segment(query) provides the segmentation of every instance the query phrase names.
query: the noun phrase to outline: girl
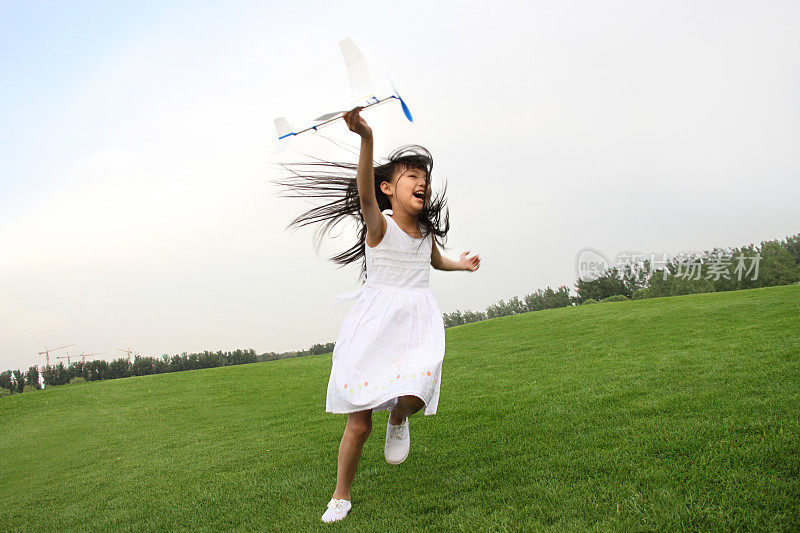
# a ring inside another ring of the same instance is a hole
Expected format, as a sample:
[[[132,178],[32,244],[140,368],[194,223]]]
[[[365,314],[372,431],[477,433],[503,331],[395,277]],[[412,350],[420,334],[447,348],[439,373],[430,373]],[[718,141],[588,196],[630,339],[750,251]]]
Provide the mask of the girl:
[[[331,522],[343,519],[351,508],[350,489],[363,446],[372,429],[372,412],[389,410],[384,453],[386,461],[396,466],[406,460],[410,447],[409,416],[424,408],[424,415],[436,415],[445,345],[444,325],[441,311],[429,287],[430,266],[440,270],[478,270],[480,263],[479,255],[467,258],[469,251],[462,253],[459,262],[441,256],[432,236],[446,237],[449,227],[449,214],[441,224],[440,215],[445,203],[443,195],[432,200],[430,184],[432,161],[429,151],[417,146],[401,148],[390,155],[388,163],[373,167],[373,131],[359,114],[362,107],[357,107],[344,115],[348,128],[361,137],[361,148],[355,182],[350,178],[331,175],[300,175],[296,183],[282,182],[306,196],[338,198],[326,206],[314,209],[295,219],[289,226],[329,219],[329,227],[348,215],[356,215],[362,222],[359,243],[332,259],[346,265],[363,256],[362,279],[366,282],[359,290],[337,296],[333,304],[346,299],[358,299],[342,323],[332,356],[332,368],[327,389],[326,412],[349,414],[339,450],[336,488],[321,521]],[[349,164],[323,162],[318,165],[352,169]]]

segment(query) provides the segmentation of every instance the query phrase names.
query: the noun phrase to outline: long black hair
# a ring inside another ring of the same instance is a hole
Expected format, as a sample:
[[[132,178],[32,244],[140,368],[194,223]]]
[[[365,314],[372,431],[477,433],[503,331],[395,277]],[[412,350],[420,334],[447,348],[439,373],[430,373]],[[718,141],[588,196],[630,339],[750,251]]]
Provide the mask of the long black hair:
[[[319,162],[281,163],[281,167],[292,172],[294,176],[271,181],[277,185],[286,188],[285,197],[314,198],[331,199],[328,203],[309,210],[296,217],[285,229],[317,223],[322,223],[315,235],[317,253],[325,233],[329,233],[336,225],[349,217],[355,218],[359,224],[359,240],[349,249],[330,258],[334,262],[340,264],[340,268],[361,259],[360,277],[363,281],[366,276],[365,242],[367,230],[361,209],[356,179],[358,165],[345,162],[332,162],[319,160]],[[427,190],[431,182],[433,160],[429,151],[420,145],[407,145],[396,149],[388,157],[387,162],[379,165],[373,164],[375,181],[374,186],[378,206],[381,211],[391,208],[390,200],[379,188],[383,181],[391,182],[395,166],[400,165],[408,169],[417,169],[425,171]],[[419,215],[419,223],[422,228],[423,237],[420,241],[420,246],[431,233],[443,250],[449,228],[449,209],[445,211],[446,203],[446,182],[443,191],[434,195],[434,190],[426,201]]]

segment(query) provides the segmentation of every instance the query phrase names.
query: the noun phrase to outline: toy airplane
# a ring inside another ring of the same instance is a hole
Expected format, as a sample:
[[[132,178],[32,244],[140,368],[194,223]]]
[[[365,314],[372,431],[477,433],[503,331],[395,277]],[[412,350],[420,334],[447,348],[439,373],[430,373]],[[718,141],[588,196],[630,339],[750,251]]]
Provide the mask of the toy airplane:
[[[363,109],[367,109],[387,102],[393,99],[399,100],[404,114],[409,121],[414,122],[409,108],[400,96],[393,83],[389,80],[394,94],[379,99],[372,92],[372,81],[370,72],[363,55],[349,37],[339,42],[340,47],[347,67],[352,91],[356,101],[364,101]],[[274,121],[278,136],[278,142],[274,153],[281,153],[285,148],[284,142],[288,141],[290,137],[296,136],[308,131],[316,131],[332,123],[342,117],[348,110],[327,113],[315,119],[315,124],[299,131],[293,131],[292,125],[283,117],[274,118]]]

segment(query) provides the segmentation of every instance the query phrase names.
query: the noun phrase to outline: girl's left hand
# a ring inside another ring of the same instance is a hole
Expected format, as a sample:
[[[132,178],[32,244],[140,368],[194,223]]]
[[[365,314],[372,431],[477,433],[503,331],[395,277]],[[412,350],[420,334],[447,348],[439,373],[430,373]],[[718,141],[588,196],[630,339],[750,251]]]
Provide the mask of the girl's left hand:
[[[466,258],[470,251],[466,251],[461,254],[460,259],[458,263],[462,270],[475,271],[479,268],[480,264],[480,259],[479,254],[469,258]]]

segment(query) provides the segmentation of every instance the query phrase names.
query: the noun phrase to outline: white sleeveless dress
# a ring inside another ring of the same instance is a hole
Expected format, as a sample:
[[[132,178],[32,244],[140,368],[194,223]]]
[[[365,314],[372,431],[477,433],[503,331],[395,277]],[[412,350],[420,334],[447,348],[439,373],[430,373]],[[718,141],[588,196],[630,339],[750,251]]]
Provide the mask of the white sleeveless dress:
[[[366,266],[366,282],[359,290],[338,295],[332,305],[348,299],[357,300],[344,319],[332,355],[332,368],[327,388],[326,413],[348,413],[371,409],[373,411],[392,410],[401,395],[415,395],[425,402],[424,415],[434,415],[437,411],[445,346],[444,322],[441,311],[429,287],[430,265],[433,237],[415,238],[403,231],[390,216],[392,209],[382,211],[388,228],[381,242],[373,248],[365,244]]]

